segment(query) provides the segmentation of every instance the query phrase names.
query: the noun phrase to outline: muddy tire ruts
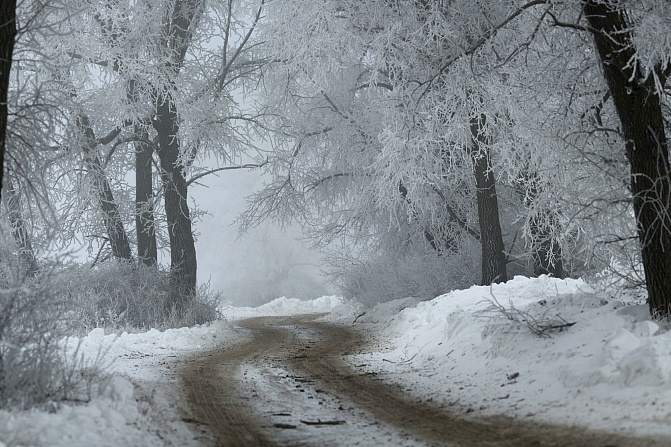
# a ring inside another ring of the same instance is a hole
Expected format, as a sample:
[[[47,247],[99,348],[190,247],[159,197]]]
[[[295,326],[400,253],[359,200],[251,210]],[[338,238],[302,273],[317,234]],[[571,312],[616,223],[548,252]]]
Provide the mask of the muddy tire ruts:
[[[403,393],[399,388],[375,379],[369,374],[355,371],[345,361],[343,356],[366,348],[362,335],[345,327],[319,322],[313,316],[252,318],[238,322],[239,326],[251,331],[251,337],[238,343],[200,353],[190,358],[180,374],[195,421],[208,426],[220,446],[250,447],[274,446],[272,434],[241,395],[238,373],[242,364],[260,362],[269,356],[314,382],[316,386],[345,400],[370,414],[379,421],[389,424],[433,446],[466,447],[512,446],[521,447],[620,447],[669,446],[669,439],[631,437],[572,427],[532,423],[505,417],[465,417]],[[303,329],[315,336],[310,349],[297,350],[305,343],[295,343],[295,328]],[[304,443],[318,446],[320,441],[307,439]]]

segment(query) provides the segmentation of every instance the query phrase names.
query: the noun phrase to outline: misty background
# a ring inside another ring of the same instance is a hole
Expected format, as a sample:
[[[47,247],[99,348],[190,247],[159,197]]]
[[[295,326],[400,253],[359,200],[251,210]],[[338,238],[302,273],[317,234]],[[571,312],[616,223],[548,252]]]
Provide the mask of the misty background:
[[[197,234],[196,249],[198,264],[198,284],[208,283],[213,290],[221,292],[225,301],[237,306],[257,306],[282,296],[306,299],[334,293],[333,287],[328,285],[326,279],[321,273],[321,255],[301,238],[300,228],[293,226],[281,228],[269,220],[240,236],[235,220],[246,207],[246,197],[262,186],[263,180],[260,170],[233,170],[207,176],[191,188],[189,194],[201,211],[206,212],[194,225]]]

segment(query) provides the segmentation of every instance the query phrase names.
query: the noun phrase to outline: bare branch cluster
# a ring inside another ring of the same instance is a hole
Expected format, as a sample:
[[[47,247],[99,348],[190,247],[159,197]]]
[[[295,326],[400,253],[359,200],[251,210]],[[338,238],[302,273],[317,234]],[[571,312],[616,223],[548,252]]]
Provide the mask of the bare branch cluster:
[[[490,290],[491,299],[489,301],[490,305],[478,313],[479,316],[489,318],[502,317],[511,322],[526,327],[533,334],[542,338],[549,338],[553,332],[561,332],[571,327],[577,323],[565,320],[561,315],[555,313],[547,306],[547,302],[543,300],[539,304],[545,308],[542,313],[535,315],[530,312],[517,308],[511,300],[507,307],[500,303]]]

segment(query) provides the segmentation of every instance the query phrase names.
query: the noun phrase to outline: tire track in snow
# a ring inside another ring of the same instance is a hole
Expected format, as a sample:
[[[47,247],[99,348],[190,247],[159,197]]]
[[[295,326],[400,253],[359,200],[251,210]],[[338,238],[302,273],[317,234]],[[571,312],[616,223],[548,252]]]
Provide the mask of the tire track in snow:
[[[267,317],[244,320],[237,324],[252,331],[253,338],[235,345],[210,351],[193,357],[182,373],[182,380],[187,391],[189,403],[198,421],[206,423],[218,438],[220,446],[272,446],[279,443],[273,442],[273,430],[261,416],[253,411],[238,382],[240,369],[243,364],[264,364],[280,362],[314,382],[312,386],[348,402],[380,421],[398,429],[400,433],[410,433],[431,445],[456,447],[507,446],[531,447],[544,446],[604,447],[667,446],[669,441],[650,438],[635,438],[571,427],[536,424],[503,417],[464,417],[405,394],[399,388],[376,379],[369,374],[355,371],[343,360],[343,356],[365,348],[365,341],[362,335],[343,327],[317,322],[313,316]],[[320,445],[318,440],[305,439],[305,444]],[[310,339],[309,349],[305,345],[305,339]]]
[[[275,445],[259,430],[260,421],[254,417],[246,400],[242,395],[236,378],[241,365],[267,353],[279,349],[286,341],[290,334],[285,331],[253,330],[252,338],[231,346],[219,348],[195,355],[187,360],[188,365],[180,373],[187,396],[188,403],[194,415],[192,422],[198,425],[207,425],[217,439],[217,446],[241,447],[254,446],[263,447]],[[249,326],[266,327],[264,323],[260,322]],[[267,318],[260,318],[265,322]]]

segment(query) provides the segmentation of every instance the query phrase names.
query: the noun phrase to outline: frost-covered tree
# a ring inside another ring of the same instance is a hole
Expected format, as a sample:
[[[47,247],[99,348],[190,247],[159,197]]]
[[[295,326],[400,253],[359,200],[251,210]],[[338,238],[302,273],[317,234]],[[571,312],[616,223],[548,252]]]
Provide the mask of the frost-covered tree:
[[[208,3],[197,0],[135,1],[110,1],[82,2],[82,21],[73,24],[75,35],[81,39],[64,38],[55,50],[69,63],[71,74],[81,92],[88,92],[83,106],[91,122],[96,122],[112,137],[99,157],[108,173],[113,173],[124,197],[118,208],[129,209],[126,197],[131,192],[125,178],[128,171],[135,171],[135,199],[131,214],[135,215],[138,258],[148,264],[156,264],[157,252],[158,221],[165,219],[171,259],[171,283],[174,294],[171,305],[177,306],[195,293],[197,265],[192,225],[193,209],[188,200],[188,185],[217,170],[198,168],[198,158],[214,155],[229,169],[243,153],[254,153],[256,149],[250,135],[255,126],[262,126],[263,113],[254,109],[252,103],[241,105],[239,98],[255,81],[257,69],[263,62],[257,55],[250,39],[261,16],[263,2],[233,0],[221,3]],[[152,166],[157,168],[161,191],[155,191]],[[160,197],[164,198],[163,217],[157,202]],[[122,220],[127,223],[128,212],[124,212]]]
[[[631,189],[641,248],[651,314],[667,317],[671,314],[671,280],[668,273],[671,266],[671,184],[668,142],[662,108],[667,79],[671,73],[671,55],[669,43],[671,36],[671,15],[667,4],[656,2],[642,2],[635,6],[609,1],[586,1],[584,10],[585,16],[603,67],[603,73],[621,124],[619,133],[624,142],[631,173]],[[651,53],[640,52],[635,38],[636,34],[643,34],[662,41],[661,49]],[[649,31],[641,28],[656,24],[666,28],[660,35],[650,36]]]
[[[665,84],[669,69],[668,9],[658,0],[630,2],[468,1],[400,2],[378,0],[306,2],[299,0],[279,0],[272,3],[266,33],[274,63],[266,74],[267,96],[284,118],[285,131],[269,170],[274,179],[254,198],[247,221],[266,215],[300,216],[319,241],[331,241],[340,236],[362,243],[398,241],[397,247],[422,244],[444,255],[457,251],[463,238],[479,239],[482,249],[482,281],[488,283],[503,274],[510,257],[533,262],[536,272],[558,275],[601,266],[595,256],[635,256],[638,250],[630,241],[637,222],[645,266],[652,255],[661,272],[666,271],[665,262],[668,166],[663,121],[668,119],[668,96]],[[646,138],[654,155],[638,160],[635,137]],[[654,293],[655,274],[648,283],[655,312],[663,283]],[[526,247],[523,253],[514,247],[519,233]],[[616,67],[620,75],[615,85],[608,72]],[[499,215],[501,232],[487,216]],[[505,201],[484,203],[504,193]],[[632,103],[639,92],[642,99],[638,105]],[[605,80],[600,70],[605,62]]]
[[[301,215],[319,240],[329,241],[338,236],[387,239],[396,237],[426,245],[442,256],[454,251],[465,237],[480,240],[483,284],[507,279],[505,251],[498,207],[494,147],[509,142],[504,104],[491,94],[491,87],[478,79],[487,69],[488,38],[524,11],[507,2],[478,3],[466,2],[323,2],[317,5],[299,1],[274,2],[267,31],[277,63],[267,77],[279,111],[287,118],[287,139],[277,151],[272,171],[276,179],[254,199],[248,218],[277,212]],[[289,22],[302,24],[290,28]]]

